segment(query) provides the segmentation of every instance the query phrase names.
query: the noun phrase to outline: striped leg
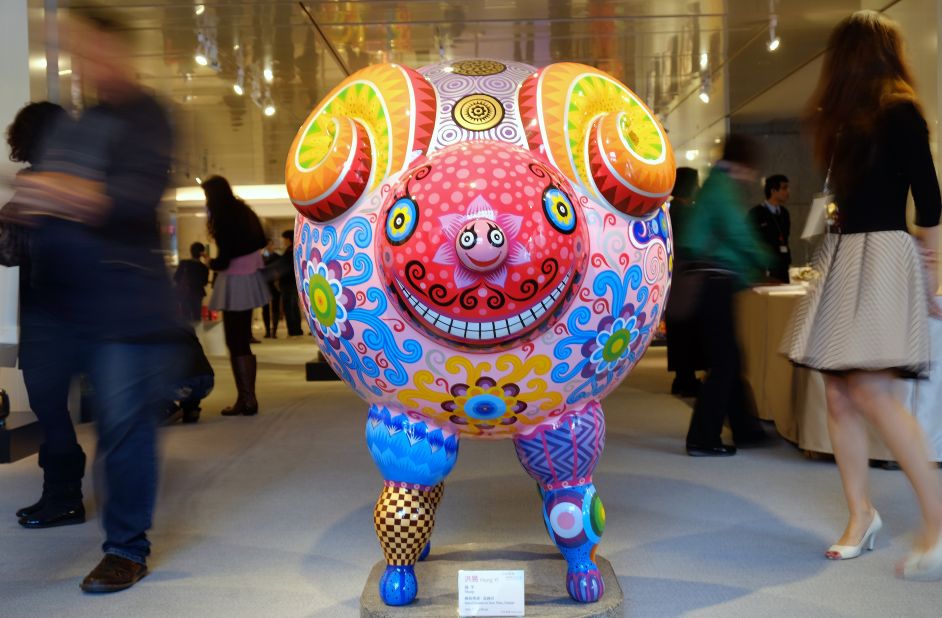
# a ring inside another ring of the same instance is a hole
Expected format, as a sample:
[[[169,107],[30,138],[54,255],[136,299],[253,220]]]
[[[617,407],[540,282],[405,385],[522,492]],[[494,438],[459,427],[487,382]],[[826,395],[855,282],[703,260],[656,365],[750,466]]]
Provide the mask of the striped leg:
[[[574,600],[585,603],[598,601],[604,593],[604,585],[594,558],[605,526],[604,508],[592,482],[592,473],[604,448],[605,428],[604,417],[599,403],[592,402],[580,411],[562,416],[555,425],[514,440],[518,458],[526,470],[539,484],[543,500],[543,517],[548,533],[567,561],[567,591]]]
[[[457,458],[458,435],[448,435],[427,421],[414,422],[401,412],[383,407],[371,406],[366,428],[367,445],[385,480],[384,487],[374,509],[374,525],[388,566],[379,584],[379,593],[387,605],[406,605],[416,597],[418,586],[413,567],[428,546],[434,523],[434,515],[443,493],[443,480],[452,469]]]

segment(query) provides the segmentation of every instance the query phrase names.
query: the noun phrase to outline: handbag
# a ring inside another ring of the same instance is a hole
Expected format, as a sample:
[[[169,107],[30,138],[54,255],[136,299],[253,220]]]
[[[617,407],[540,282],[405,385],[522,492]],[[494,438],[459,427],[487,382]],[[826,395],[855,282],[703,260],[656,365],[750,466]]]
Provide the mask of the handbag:
[[[711,272],[716,271],[709,263],[694,261],[676,263],[672,276],[670,292],[665,310],[665,319],[671,322],[685,322],[692,318],[698,311],[706,284]]]
[[[0,266],[13,267],[20,266],[24,264],[28,258],[28,230],[23,226],[8,222],[0,222]]]
[[[829,231],[837,230],[838,223],[838,211],[834,194],[831,188],[830,184],[835,152],[832,152],[822,191],[814,194],[812,204],[801,235],[802,239],[808,240]],[[838,141],[841,135],[839,130],[837,136]]]

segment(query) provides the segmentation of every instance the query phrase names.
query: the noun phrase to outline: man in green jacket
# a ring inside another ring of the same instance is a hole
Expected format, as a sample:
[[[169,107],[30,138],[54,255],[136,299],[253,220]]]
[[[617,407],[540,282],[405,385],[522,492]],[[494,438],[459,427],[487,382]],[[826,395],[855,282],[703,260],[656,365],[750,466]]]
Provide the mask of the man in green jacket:
[[[760,277],[768,260],[766,252],[746,219],[745,185],[756,182],[760,156],[759,145],[746,136],[730,135],[725,144],[723,158],[713,167],[677,240],[678,247],[706,273],[696,316],[706,346],[709,373],[695,405],[686,440],[686,452],[692,456],[728,456],[736,454],[736,447],[723,444],[720,437],[724,419],[728,415],[736,446],[752,445],[765,441],[766,435],[754,415],[755,403],[751,390],[743,378],[740,346],[737,338],[734,295]]]

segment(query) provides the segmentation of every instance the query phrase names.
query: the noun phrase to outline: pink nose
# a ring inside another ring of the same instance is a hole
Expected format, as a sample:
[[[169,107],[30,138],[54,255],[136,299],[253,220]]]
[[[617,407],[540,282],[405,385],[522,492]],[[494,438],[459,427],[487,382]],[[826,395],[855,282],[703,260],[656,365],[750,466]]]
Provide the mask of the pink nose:
[[[463,265],[469,269],[478,272],[487,272],[495,270],[504,263],[508,255],[508,244],[506,235],[497,223],[488,219],[480,218],[465,224],[455,239],[455,248],[458,256]]]

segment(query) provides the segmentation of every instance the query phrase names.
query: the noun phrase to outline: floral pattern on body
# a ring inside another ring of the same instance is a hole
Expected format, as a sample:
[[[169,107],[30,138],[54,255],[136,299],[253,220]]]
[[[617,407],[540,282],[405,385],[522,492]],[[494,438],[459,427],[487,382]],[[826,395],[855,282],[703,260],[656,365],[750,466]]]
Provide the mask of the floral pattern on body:
[[[525,360],[513,355],[502,355],[493,362],[474,362],[464,357],[454,356],[447,360],[444,366],[446,377],[438,377],[428,370],[418,371],[413,378],[416,388],[402,390],[398,395],[399,402],[416,413],[433,418],[440,426],[451,425],[458,430],[480,437],[500,437],[507,434],[525,433],[548,418],[561,413],[562,396],[553,390],[547,378],[553,364],[547,355],[537,355]]]

